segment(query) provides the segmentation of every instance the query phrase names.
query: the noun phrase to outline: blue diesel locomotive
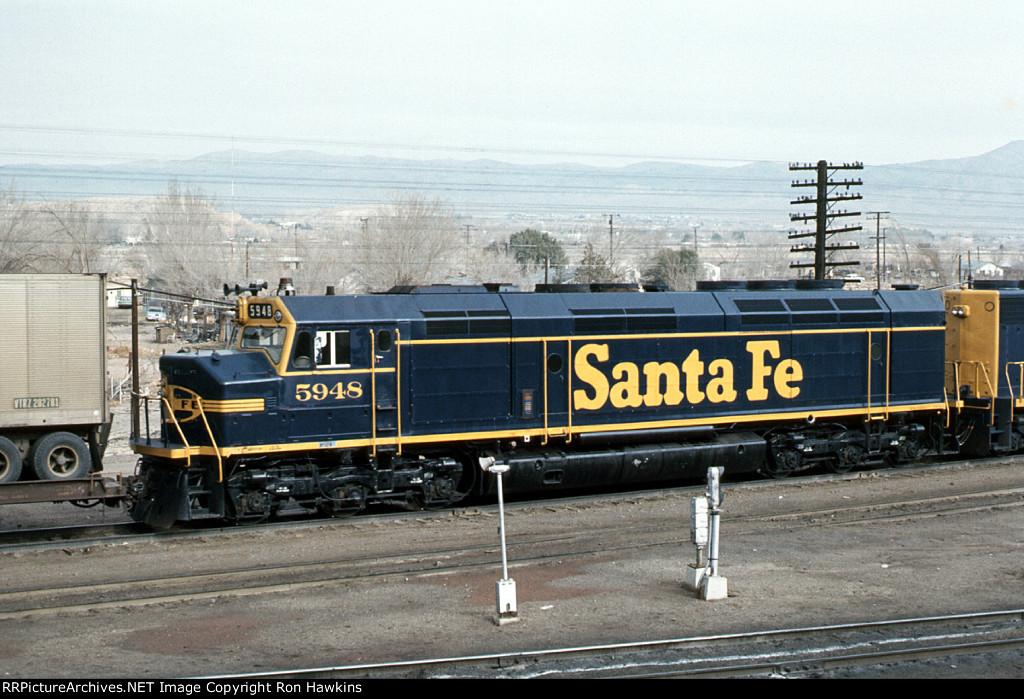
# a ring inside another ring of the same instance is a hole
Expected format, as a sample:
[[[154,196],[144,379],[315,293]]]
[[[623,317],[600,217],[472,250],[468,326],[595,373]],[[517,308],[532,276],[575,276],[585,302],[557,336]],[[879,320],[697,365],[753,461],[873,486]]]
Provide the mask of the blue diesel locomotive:
[[[133,517],[156,528],[210,514],[233,520],[271,515],[289,501],[336,516],[388,501],[435,507],[491,492],[495,483],[478,465],[482,458],[508,464],[504,490],[517,493],[629,483],[657,483],[702,476],[708,466],[725,464],[730,473],[760,471],[775,477],[817,466],[843,472],[868,462],[908,463],[925,450],[957,442],[981,450],[1000,425],[1011,425],[1018,398],[996,411],[994,389],[1007,357],[979,355],[984,344],[1008,344],[998,332],[978,341],[980,327],[997,319],[1001,290],[961,290],[945,300],[936,292],[913,289],[850,292],[827,282],[704,283],[697,292],[601,293],[602,289],[550,285],[529,293],[502,286],[402,288],[385,294],[342,296],[257,295],[238,298],[235,348],[163,356],[159,427],[140,429],[131,442],[140,459]],[[957,325],[959,345],[947,347],[947,318]],[[1014,334],[1014,352],[1024,353],[1024,340]],[[1017,447],[1018,437],[992,440]]]

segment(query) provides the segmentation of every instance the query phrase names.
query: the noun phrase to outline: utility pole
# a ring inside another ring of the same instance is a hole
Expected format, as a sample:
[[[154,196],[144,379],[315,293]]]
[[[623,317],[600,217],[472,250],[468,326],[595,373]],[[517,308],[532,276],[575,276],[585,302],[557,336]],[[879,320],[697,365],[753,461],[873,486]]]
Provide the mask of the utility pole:
[[[882,216],[891,213],[887,211],[882,211],[878,212],[869,212],[869,215],[874,216],[876,220],[876,234],[873,239],[876,245],[876,289],[881,289],[884,265],[884,242],[885,238],[880,227],[880,221]]]
[[[610,240],[609,251],[608,266],[610,270],[613,263],[614,237],[613,218],[616,214],[607,214],[609,223],[609,230]]]
[[[140,433],[140,409],[141,389],[139,349],[139,289],[137,279],[133,278],[131,284],[132,310],[131,309],[132,341],[131,368],[132,376],[131,411],[131,434],[132,438],[138,438]]]
[[[792,205],[815,204],[815,214],[790,214],[791,221],[816,221],[816,228],[814,232],[788,234],[791,240],[811,237],[815,239],[814,245],[798,244],[790,248],[793,253],[815,252],[814,262],[792,262],[790,268],[814,268],[814,279],[821,280],[826,278],[830,267],[859,265],[859,261],[830,261],[829,256],[836,251],[860,249],[858,244],[828,244],[828,239],[836,234],[862,230],[861,225],[836,228],[829,228],[832,220],[839,217],[859,216],[860,212],[833,210],[832,205],[838,202],[863,199],[860,194],[837,193],[841,186],[848,192],[851,186],[862,185],[862,180],[831,181],[829,176],[840,170],[863,170],[862,163],[834,165],[822,160],[815,165],[790,163],[789,171],[816,171],[816,180],[790,183],[792,187],[813,187],[817,190],[815,196],[804,196],[792,201]]]

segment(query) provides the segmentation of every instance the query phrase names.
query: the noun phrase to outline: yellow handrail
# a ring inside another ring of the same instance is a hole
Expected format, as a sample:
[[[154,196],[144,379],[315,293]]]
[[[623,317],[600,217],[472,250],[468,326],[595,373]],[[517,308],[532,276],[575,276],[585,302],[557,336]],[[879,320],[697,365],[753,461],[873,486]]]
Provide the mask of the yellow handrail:
[[[566,371],[567,397],[567,422],[566,443],[571,443],[572,439],[572,426],[573,404],[572,384],[573,368],[572,338],[569,338],[567,344]]]
[[[1014,413],[1016,405],[1016,401],[1024,397],[1024,362],[1007,362],[1004,369],[1006,376],[1008,389],[1010,393],[1010,422],[1012,425],[1014,418]],[[1017,366],[1020,372],[1019,384],[1020,388],[1016,397],[1014,394],[1010,373],[1010,366]]]
[[[396,416],[397,432],[396,436],[397,448],[397,454],[402,455],[401,430],[401,372],[402,368],[401,361],[401,353],[400,330],[395,327],[396,366]]]
[[[542,346],[541,369],[543,377],[543,401],[544,423],[544,435],[542,445],[547,445],[550,437],[549,428],[548,393],[548,373],[546,365],[548,353],[547,346],[547,340],[545,337],[542,341]]]
[[[371,457],[376,457],[377,453],[377,441],[376,430],[377,418],[376,413],[377,409],[376,398],[376,348],[374,331],[370,328],[370,350],[371,398]]]
[[[174,412],[166,396],[161,396],[160,400],[166,405],[168,414],[185,446],[186,456],[186,469],[191,467],[191,448],[174,414]]]
[[[201,396],[200,398],[197,394],[196,399],[200,414],[202,418],[218,461],[218,483],[223,483],[223,466],[221,453],[214,437],[203,408]]]
[[[980,385],[982,377],[992,398],[990,408],[990,426],[994,424],[995,400],[997,396],[997,392],[993,387],[987,370],[983,362],[978,360],[955,360],[946,364],[953,364],[955,384],[958,406],[962,408],[962,400],[960,399],[959,392],[960,387],[959,370],[960,365],[965,364],[974,365],[975,374],[974,381],[974,385]]]

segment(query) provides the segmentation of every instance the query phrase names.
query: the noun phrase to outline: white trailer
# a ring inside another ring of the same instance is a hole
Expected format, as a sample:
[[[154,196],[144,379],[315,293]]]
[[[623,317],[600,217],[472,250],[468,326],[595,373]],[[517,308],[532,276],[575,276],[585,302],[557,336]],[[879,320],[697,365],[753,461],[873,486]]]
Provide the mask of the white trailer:
[[[27,480],[61,481],[84,478],[100,470],[112,420],[106,396],[106,280],[103,274],[0,274],[0,483]]]

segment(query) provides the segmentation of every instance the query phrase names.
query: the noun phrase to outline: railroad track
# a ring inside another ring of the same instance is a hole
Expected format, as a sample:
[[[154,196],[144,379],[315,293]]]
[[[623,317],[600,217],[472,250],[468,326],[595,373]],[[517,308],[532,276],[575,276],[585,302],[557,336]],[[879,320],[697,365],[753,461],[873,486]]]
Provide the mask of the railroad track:
[[[482,537],[480,543],[462,541],[456,546],[424,550],[411,543],[406,550],[278,563],[257,562],[230,568],[212,568],[125,578],[111,574],[91,581],[20,587],[9,585],[0,592],[0,619],[85,610],[199,600],[229,595],[242,596],[380,577],[432,576],[494,565],[497,557],[496,542]],[[738,537],[776,527],[788,531],[801,527],[833,526],[970,512],[987,508],[1024,506],[1024,486],[983,490],[962,490],[937,496],[866,502],[840,507],[801,509],[780,513],[732,516],[727,518],[729,537]],[[682,519],[666,525],[636,527],[627,523],[543,536],[508,538],[514,567],[555,559],[563,561],[644,548],[680,548],[687,536]],[[593,499],[521,504],[518,508],[570,508]],[[175,532],[143,535],[157,543],[194,537],[200,532]],[[452,517],[451,513],[416,513],[392,514],[392,518],[434,519]],[[231,533],[253,534],[252,528],[203,530],[202,535]],[[487,507],[460,513],[458,517],[494,517]],[[321,519],[302,524],[305,526],[327,527]],[[92,546],[79,540],[74,547]],[[342,529],[346,523],[328,525]]]
[[[874,668],[883,664],[905,664],[933,658],[948,658],[1020,651],[1024,646],[1024,608],[976,613],[773,630],[582,647],[548,648],[530,651],[330,667],[321,667],[232,676],[236,679],[459,678],[594,678],[767,677],[796,677],[823,676],[840,668]]]
[[[180,524],[171,530],[156,532],[128,520],[106,524],[73,525],[39,528],[0,530],[0,554],[56,548],[114,545],[132,541],[171,541],[190,536],[232,535],[242,531],[275,531],[291,528],[329,526],[333,520],[296,508],[281,517],[267,522],[230,525],[216,518]],[[552,498],[505,503],[509,511],[540,506],[555,507],[636,498],[654,498],[670,495],[698,494],[704,492],[703,484],[678,487]],[[938,462],[913,467],[847,474],[815,474],[779,480],[754,480],[727,484],[725,488],[769,488],[782,484],[814,483],[855,479],[867,474],[902,474],[962,466],[981,467],[988,463],[1005,463],[1001,458],[973,462]],[[376,510],[355,516],[351,520],[358,521],[371,517],[383,520],[410,517],[447,516],[429,511],[383,512]],[[787,518],[791,521],[815,515],[834,517],[851,508],[823,508],[819,510],[804,510],[775,515],[780,522]],[[949,496],[968,498],[985,495],[991,491],[966,490]],[[876,506],[911,505],[913,501],[879,501]],[[745,517],[730,513],[730,522],[743,522]],[[470,505],[474,509],[490,510],[497,506]],[[438,512],[446,513],[458,508],[446,508]],[[916,502],[926,502],[926,497]]]

